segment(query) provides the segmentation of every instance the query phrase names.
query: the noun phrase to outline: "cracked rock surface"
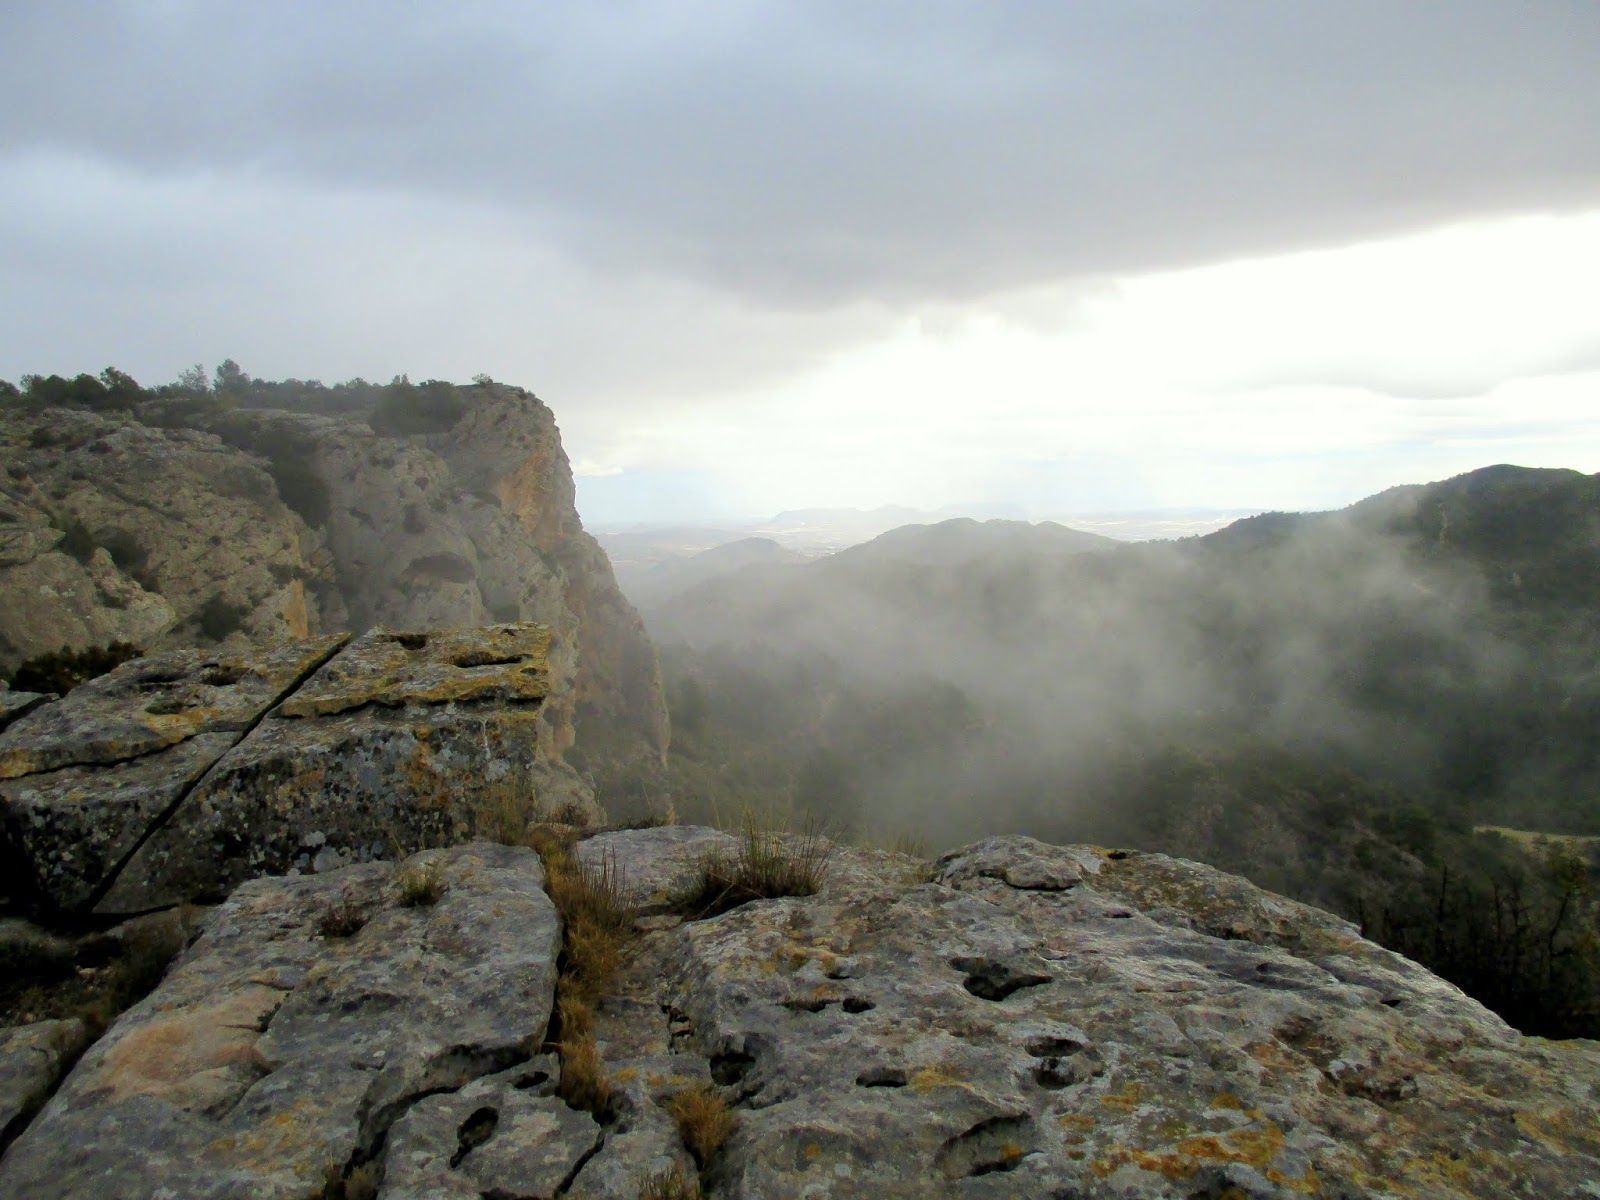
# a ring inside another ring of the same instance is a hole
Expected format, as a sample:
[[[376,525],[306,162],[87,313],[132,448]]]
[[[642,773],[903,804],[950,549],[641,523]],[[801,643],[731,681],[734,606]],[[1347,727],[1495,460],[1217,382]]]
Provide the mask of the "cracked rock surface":
[[[446,1096],[533,1060],[550,1020],[560,922],[543,889],[543,870],[532,851],[475,843],[417,856],[441,860],[445,890],[433,905],[404,906],[390,864],[373,863],[314,877],[261,879],[240,887],[154,993],[125,1013],[90,1050],[0,1163],[0,1197],[203,1197],[209,1200],[316,1196],[370,1156],[381,1156],[397,1123],[406,1122],[398,1146],[413,1147]],[[507,1105],[505,1122],[545,1126],[535,1115]],[[497,1161],[479,1145],[466,1156],[463,1167]],[[564,1146],[583,1140],[563,1126]],[[460,1149],[452,1127],[448,1153]],[[515,1078],[503,1086],[520,1097]]]
[[[1600,1172],[1600,1046],[1526,1038],[1425,969],[1364,941],[1347,923],[1193,862],[1001,837],[945,855],[926,883],[899,856],[838,848],[818,896],[753,902],[717,917],[644,932],[613,995],[600,1005],[597,1034],[633,1125],[647,1130],[672,1092],[699,1080],[718,1085],[740,1124],[706,1174],[713,1196],[759,1200],[834,1197],[1264,1198],[1269,1197],[1542,1197],[1591,1195]],[[585,856],[610,855],[624,875],[653,880],[684,856],[683,830],[600,835],[584,843]],[[650,1157],[673,1151],[669,1130],[634,1148],[634,1187]],[[576,1181],[614,1161],[623,1139],[612,1137]]]
[[[684,1088],[712,1087],[738,1122],[700,1171],[707,1196],[732,1200],[959,1197],[1064,1200],[1220,1200],[1594,1196],[1600,1172],[1600,1045],[1524,1038],[1447,983],[1362,939],[1348,923],[1200,865],[1153,855],[994,837],[925,864],[889,853],[836,847],[817,895],[753,901],[709,919],[683,920],[669,898],[693,883],[698,854],[728,843],[714,831],[667,828],[598,834],[579,844],[579,859],[616,869],[641,903],[638,931],[595,1012],[594,1033],[615,1100],[598,1119],[553,1094],[562,1068],[546,1050],[562,931],[534,852],[480,843],[311,876],[256,879],[236,891],[161,984],[92,1046],[0,1163],[0,1200],[102,1195],[151,1200],[334,1196],[358,1182],[382,1199],[521,1197],[638,1200],[645,1179],[670,1167],[695,1174],[668,1105]],[[440,861],[445,890],[434,903],[407,908],[395,873]]]
[[[240,882],[260,875],[330,869],[425,846],[455,844],[472,835],[475,812],[497,788],[527,795],[583,824],[602,817],[587,787],[560,758],[559,737],[543,709],[549,686],[550,631],[524,622],[480,629],[405,633],[375,628],[347,645],[345,634],[297,641],[263,652],[174,651],[130,662],[13,722],[0,736],[0,816],[37,910],[121,915],[187,901],[218,901]]]

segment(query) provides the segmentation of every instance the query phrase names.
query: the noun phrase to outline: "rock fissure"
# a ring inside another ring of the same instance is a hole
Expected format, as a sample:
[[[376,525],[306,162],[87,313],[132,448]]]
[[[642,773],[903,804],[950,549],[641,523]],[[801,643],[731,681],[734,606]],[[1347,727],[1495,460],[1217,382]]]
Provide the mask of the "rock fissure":
[[[111,869],[107,871],[102,882],[90,892],[86,907],[93,909],[115,887],[122,873],[135,858],[143,847],[163,829],[188,799],[218,767],[226,755],[225,750],[199,775],[181,786],[172,800],[143,830]],[[229,748],[238,747],[264,722],[274,709],[295,692],[346,644],[341,638],[305,664],[289,684],[282,688],[240,730]]]

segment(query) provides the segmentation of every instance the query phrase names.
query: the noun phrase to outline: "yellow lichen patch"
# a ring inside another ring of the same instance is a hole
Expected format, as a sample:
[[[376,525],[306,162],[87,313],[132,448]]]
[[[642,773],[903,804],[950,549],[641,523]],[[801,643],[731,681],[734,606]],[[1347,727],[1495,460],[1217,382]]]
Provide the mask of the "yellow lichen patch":
[[[1282,1130],[1273,1122],[1268,1121],[1257,1125],[1229,1131],[1220,1135],[1198,1135],[1183,1139],[1176,1144],[1177,1152],[1200,1160],[1238,1162],[1263,1170],[1281,1151],[1284,1141]]]
[[[1256,1062],[1269,1069],[1285,1071],[1298,1069],[1301,1065],[1298,1059],[1282,1044],[1274,1040],[1254,1041],[1244,1048]]]
[[[941,1087],[969,1087],[966,1083],[940,1067],[931,1065],[920,1068],[911,1075],[908,1084],[914,1091],[924,1094]]]
[[[1245,1111],[1245,1106],[1242,1100],[1235,1094],[1229,1091],[1224,1091],[1216,1094],[1209,1103],[1211,1108]]]
[[[1571,1138],[1580,1131],[1575,1128],[1571,1113],[1561,1110],[1542,1112],[1520,1110],[1515,1113],[1514,1120],[1520,1132],[1563,1154],[1574,1153]],[[1591,1143],[1594,1136],[1592,1125],[1585,1130]]]
[[[225,995],[204,1007],[153,1018],[133,1028],[110,1049],[101,1069],[106,1085],[118,1099],[139,1095],[158,1095],[182,1107],[192,1100],[213,1098],[219,1088],[227,1088],[227,1068],[259,1066],[256,1029],[281,999],[282,994],[272,988],[251,986]]]
[[[1061,1115],[1056,1118],[1057,1124],[1064,1129],[1086,1129],[1093,1128],[1096,1123],[1094,1118],[1081,1114],[1071,1113]]]
[[[806,1142],[802,1148],[802,1154],[809,1161],[814,1161],[820,1157],[822,1153],[822,1149],[816,1142]]]
[[[1139,1085],[1131,1083],[1116,1091],[1109,1091],[1098,1098],[1101,1106],[1118,1109],[1125,1112],[1133,1110],[1139,1104],[1142,1093]]]

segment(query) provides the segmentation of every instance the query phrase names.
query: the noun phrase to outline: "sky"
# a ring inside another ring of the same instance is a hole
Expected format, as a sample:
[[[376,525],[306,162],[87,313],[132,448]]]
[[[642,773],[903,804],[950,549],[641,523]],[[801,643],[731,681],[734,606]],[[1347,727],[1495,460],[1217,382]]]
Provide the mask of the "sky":
[[[150,384],[229,356],[265,378],[494,378],[528,386],[556,410],[590,524],[710,519],[814,506],[1014,504],[1036,515],[1165,507],[1314,508],[1500,461],[1600,471],[1600,5],[1588,0],[1287,3],[1119,0],[1048,3],[406,3],[8,2],[0,7],[0,378],[118,366]]]

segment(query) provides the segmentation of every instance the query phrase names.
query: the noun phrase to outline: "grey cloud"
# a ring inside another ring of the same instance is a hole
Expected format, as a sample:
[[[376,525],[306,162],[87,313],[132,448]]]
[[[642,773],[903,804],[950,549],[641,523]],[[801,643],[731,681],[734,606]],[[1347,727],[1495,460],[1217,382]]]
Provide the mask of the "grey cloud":
[[[146,172],[247,171],[325,189],[374,188],[487,203],[555,238],[603,270],[682,275],[774,307],[960,298],[1067,276],[1198,262],[1249,252],[1344,241],[1448,218],[1600,202],[1599,8],[1584,0],[1515,3],[1176,4],[1114,0],[1078,5],[449,5],[342,4],[211,5],[174,1],[156,4],[12,3],[0,21],[0,142],[9,149],[94,154]]]

